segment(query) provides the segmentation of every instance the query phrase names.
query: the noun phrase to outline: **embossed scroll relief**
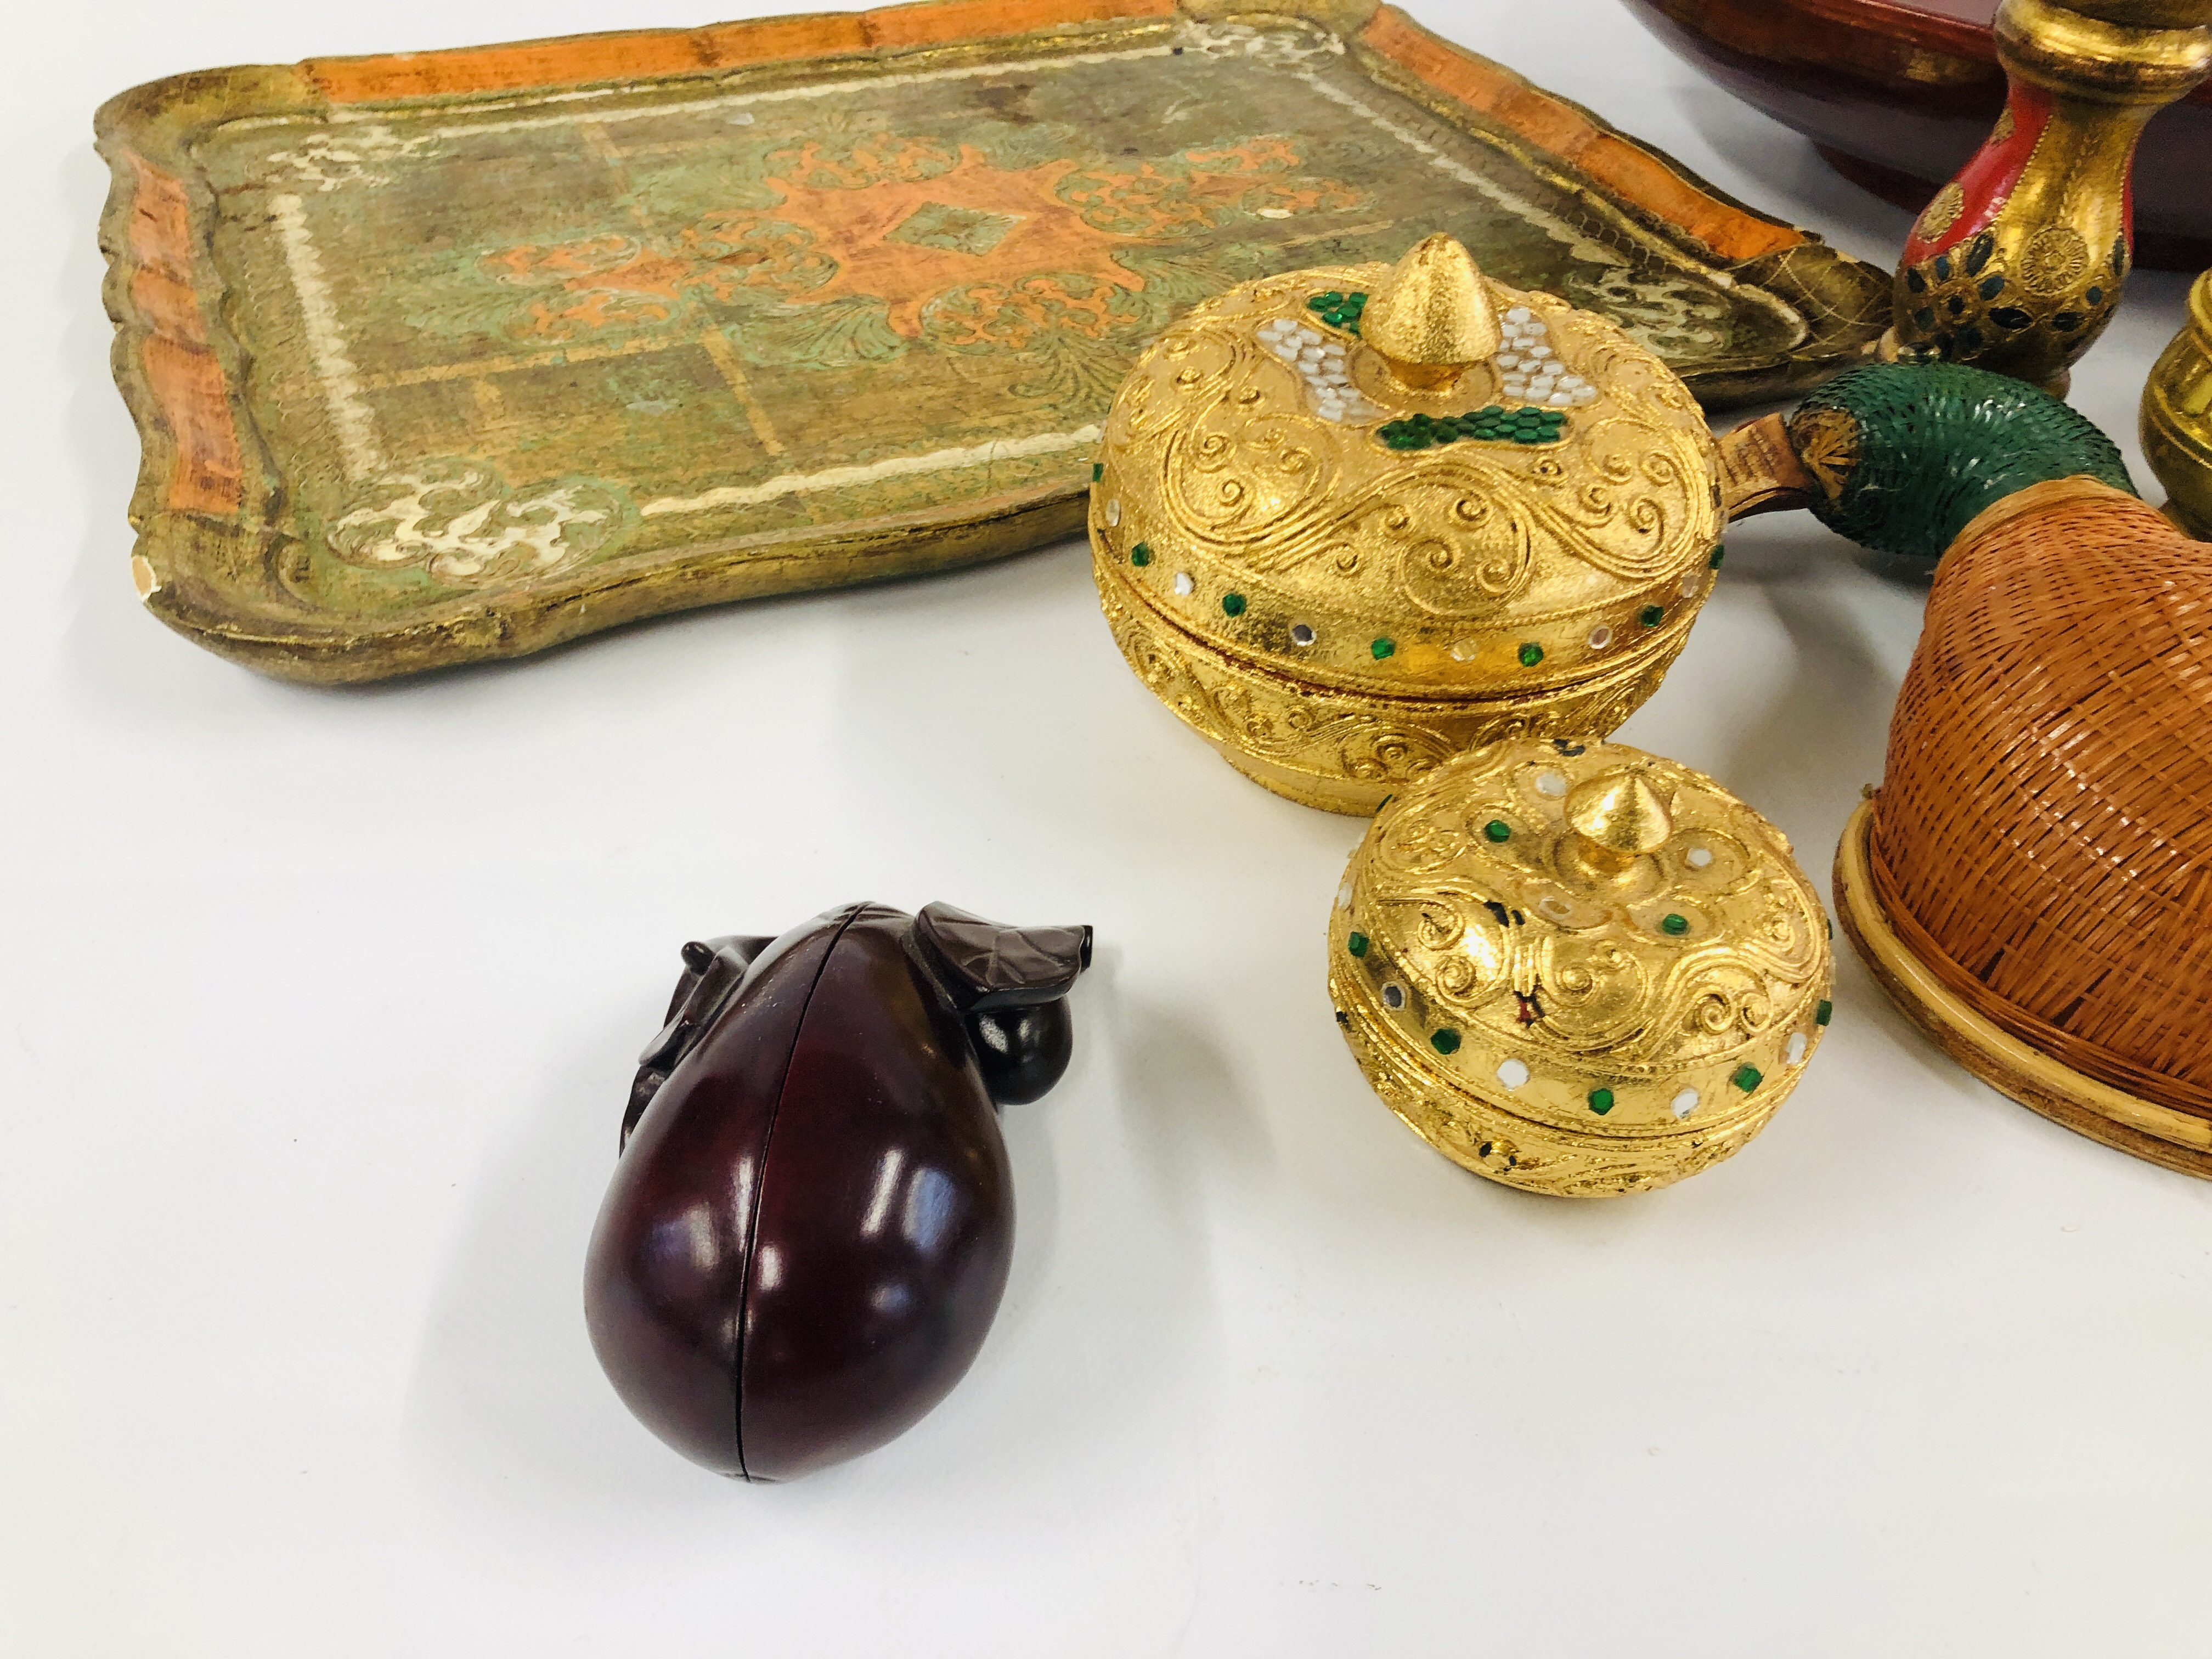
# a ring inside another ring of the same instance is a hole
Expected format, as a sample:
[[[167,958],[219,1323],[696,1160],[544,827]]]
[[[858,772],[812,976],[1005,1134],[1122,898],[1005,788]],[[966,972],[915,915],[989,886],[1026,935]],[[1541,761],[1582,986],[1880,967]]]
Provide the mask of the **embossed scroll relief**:
[[[1705,1170],[1743,1149],[1792,1092],[1831,1020],[1832,959],[1824,909],[1782,831],[1705,775],[1626,745],[1511,738],[1467,753],[1428,773],[1383,807],[1351,860],[1330,921],[1328,984],[1341,1032],[1383,1103],[1438,1151],[1478,1175],[1526,1191],[1587,1199],[1652,1190]]]
[[[1303,804],[1364,816],[1449,756],[1510,736],[1581,740],[1609,733],[1655,691],[1717,580],[1724,496],[1705,417],[1681,380],[1610,319],[1488,278],[1461,245],[1441,233],[1420,240],[1397,264],[1326,266],[1245,283],[1193,309],[1146,353],[1109,410],[1089,525],[1103,612],[1131,670],[1183,721],[1249,778]]]
[[[117,180],[104,225],[118,377],[146,446],[134,507],[138,588],[160,618],[210,649],[290,678],[351,681],[533,650],[645,615],[735,599],[945,568],[1076,532],[1108,400],[1146,343],[1198,300],[1276,270],[1397,257],[1423,231],[1452,232],[1501,279],[1606,314],[1714,404],[1809,383],[1856,357],[1883,322],[1884,275],[1703,191],[1663,158],[1382,8],[1312,0],[1313,20],[1199,21],[1165,0],[1006,0],[193,75],[125,93],[100,112],[100,143]]]

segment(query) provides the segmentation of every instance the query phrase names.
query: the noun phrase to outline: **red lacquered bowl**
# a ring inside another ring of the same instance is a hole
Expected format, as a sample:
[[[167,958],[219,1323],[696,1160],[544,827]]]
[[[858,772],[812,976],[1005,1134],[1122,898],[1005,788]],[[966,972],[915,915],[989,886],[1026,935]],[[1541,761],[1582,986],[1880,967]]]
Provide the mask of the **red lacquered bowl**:
[[[1990,30],[1998,0],[1626,0],[1632,11],[1665,43],[1728,91],[1806,137],[1837,171],[1887,200],[1917,211],[1986,138],[2004,104],[2006,87]],[[2212,82],[2153,118],[2141,146],[2136,173],[2136,264],[2153,268],[2197,270],[2212,264]]]

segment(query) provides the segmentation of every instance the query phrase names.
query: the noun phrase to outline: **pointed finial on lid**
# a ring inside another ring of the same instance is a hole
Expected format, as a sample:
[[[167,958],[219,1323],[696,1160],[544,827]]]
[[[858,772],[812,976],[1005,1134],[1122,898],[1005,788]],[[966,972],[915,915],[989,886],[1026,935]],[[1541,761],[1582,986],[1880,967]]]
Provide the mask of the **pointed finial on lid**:
[[[1566,820],[1583,838],[1609,852],[1629,859],[1656,850],[1674,833],[1668,803],[1639,771],[1626,769],[1601,775],[1581,784],[1567,796],[1565,805]]]
[[[1407,384],[1425,388],[1448,386],[1465,368],[1497,353],[1502,340],[1501,331],[1480,270],[1462,243],[1440,232],[1423,239],[1402,257],[1378,291],[1371,295],[1360,321],[1361,338],[1383,356]]]

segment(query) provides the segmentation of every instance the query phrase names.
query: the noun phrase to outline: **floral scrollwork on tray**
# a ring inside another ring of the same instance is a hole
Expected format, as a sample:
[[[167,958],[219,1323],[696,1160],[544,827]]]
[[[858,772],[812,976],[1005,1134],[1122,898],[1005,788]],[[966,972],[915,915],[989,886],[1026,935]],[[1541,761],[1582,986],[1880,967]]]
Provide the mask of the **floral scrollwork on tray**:
[[[649,175],[635,193],[635,228],[479,246],[447,265],[409,311],[408,324],[428,333],[561,343],[688,328],[723,328],[749,363],[839,371],[923,349],[994,374],[994,395],[1041,399],[1109,397],[1134,349],[1184,307],[1249,276],[1256,246],[1212,240],[1231,222],[1343,213],[1367,206],[1370,192],[1316,169],[1307,138],[1262,131],[1132,162],[1058,123],[980,122],[955,136],[846,123],[794,110],[771,112],[732,144],[712,202],[702,202],[684,176]],[[807,311],[826,313],[823,328],[805,326]]]
[[[618,541],[635,520],[626,493],[594,477],[571,477],[521,489],[511,487],[495,469],[477,460],[445,458],[395,467],[355,493],[349,509],[331,526],[327,540],[332,554],[345,563],[381,571],[420,567],[438,581],[477,587],[523,576],[541,576],[574,566]]]
[[[267,157],[271,165],[289,168],[296,182],[323,194],[349,185],[383,185],[392,182],[386,166],[402,159],[426,159],[437,154],[438,135],[428,133],[403,139],[382,123],[369,123],[319,131],[295,149],[273,152]]]

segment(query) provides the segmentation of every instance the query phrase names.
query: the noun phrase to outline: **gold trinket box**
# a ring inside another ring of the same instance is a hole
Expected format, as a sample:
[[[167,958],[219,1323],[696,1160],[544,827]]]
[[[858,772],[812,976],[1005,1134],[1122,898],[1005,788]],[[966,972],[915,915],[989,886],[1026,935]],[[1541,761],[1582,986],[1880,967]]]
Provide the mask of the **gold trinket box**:
[[[1361,814],[1451,755],[1504,737],[1608,733],[1656,690],[1711,588],[1723,520],[1714,447],[1698,405],[1675,374],[1605,318],[1485,278],[1459,243],[1439,234],[1419,243],[1398,263],[1310,269],[1243,284],[1194,308],[1148,349],[1112,403],[1088,521],[1102,605],[1118,644],[1139,677],[1234,765],[1271,789],[1310,805]]]
[[[1330,921],[1328,983],[1340,1025],[1370,1083],[1395,1113],[1437,1150],[1474,1172],[1526,1190],[1571,1197],[1610,1196],[1668,1185],[1731,1156],[1762,1128],[1795,1086],[1831,1016],[1832,950],[1826,912],[1781,831],[1706,775],[1626,745],[1520,738],[1496,743],[1437,769],[1386,803],[1353,856]]]

